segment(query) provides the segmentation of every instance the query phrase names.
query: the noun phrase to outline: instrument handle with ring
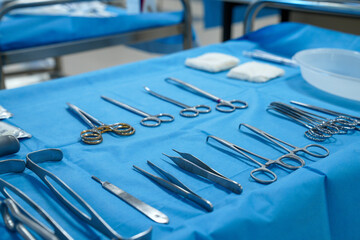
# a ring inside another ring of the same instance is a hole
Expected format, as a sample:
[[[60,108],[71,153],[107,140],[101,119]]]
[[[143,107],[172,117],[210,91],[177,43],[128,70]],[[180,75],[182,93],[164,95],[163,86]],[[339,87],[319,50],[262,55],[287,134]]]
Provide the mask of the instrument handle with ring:
[[[135,133],[135,129],[130,125],[125,123],[116,123],[108,126],[111,130],[113,132],[118,135],[126,136],[131,135]]]
[[[218,104],[217,103],[216,108],[218,111],[225,112],[232,112],[237,109],[241,109],[249,107],[248,106],[248,105],[245,101],[237,100],[226,101],[226,100],[219,99],[217,100]]]
[[[269,184],[275,182],[277,179],[277,175],[275,173],[268,169],[267,169],[264,165],[259,168],[252,170],[250,174],[253,179],[258,182],[264,184]],[[269,177],[267,178],[271,178],[269,180],[265,180],[258,177],[256,177],[256,175],[257,173]]]
[[[295,153],[300,151],[304,152],[309,155],[315,157],[320,158],[324,158],[328,156],[329,154],[329,150],[325,147],[321,145],[317,144],[309,144],[302,148],[296,148],[292,151]],[[309,149],[312,149],[310,148],[321,149],[319,150],[324,150],[325,152],[321,154],[322,153],[317,153]]]
[[[278,158],[275,162],[281,166],[285,167],[285,168],[293,170],[298,169],[304,166],[305,165],[305,161],[301,158],[293,153],[288,153]],[[285,162],[286,158],[295,164],[290,164]]]
[[[193,107],[189,107],[191,108],[185,108],[180,111],[180,115],[184,117],[195,117],[199,115],[199,111],[195,108]]]
[[[140,123],[145,126],[150,127],[154,127],[158,126],[163,122],[171,122],[175,119],[174,118],[172,115],[165,113],[161,113],[153,116],[148,116],[142,119]],[[152,125],[151,123],[152,121],[153,123]],[[149,122],[151,122],[150,123],[146,123]]]

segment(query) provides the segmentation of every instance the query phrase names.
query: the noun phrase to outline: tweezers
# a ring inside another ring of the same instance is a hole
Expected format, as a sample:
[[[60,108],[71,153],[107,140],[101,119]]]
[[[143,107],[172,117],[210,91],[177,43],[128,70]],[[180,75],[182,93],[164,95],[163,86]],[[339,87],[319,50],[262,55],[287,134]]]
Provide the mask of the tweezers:
[[[172,175],[162,169],[149,161],[147,161],[148,165],[158,172],[159,173],[166,179],[161,178],[150,173],[134,165],[133,166],[133,167],[145,176],[152,180],[156,183],[163,187],[196,203],[200,206],[202,207],[209,212],[213,211],[213,207],[211,203],[207,200],[201,197],[195,193],[191,190],[185,185]]]
[[[215,170],[210,167],[200,160],[194,156],[188,153],[183,153],[173,149],[171,149],[180,155],[182,157],[169,156],[163,153],[166,156],[172,160],[176,165],[185,170],[189,172],[203,177],[224,187],[237,194],[240,194],[242,191],[242,186],[238,183],[224,176]]]

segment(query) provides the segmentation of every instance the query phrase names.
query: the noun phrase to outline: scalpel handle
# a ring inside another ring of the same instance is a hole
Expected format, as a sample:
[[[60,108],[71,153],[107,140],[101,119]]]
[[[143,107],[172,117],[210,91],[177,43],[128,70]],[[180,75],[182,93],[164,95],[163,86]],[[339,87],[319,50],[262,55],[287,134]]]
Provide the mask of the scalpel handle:
[[[163,213],[156,209],[145,203],[128,193],[116,186],[106,181],[104,182],[100,181],[102,187],[119,198],[127,203],[152,220],[158,223],[162,223],[165,224],[169,222],[169,218]],[[97,177],[92,176],[93,179],[99,182]]]

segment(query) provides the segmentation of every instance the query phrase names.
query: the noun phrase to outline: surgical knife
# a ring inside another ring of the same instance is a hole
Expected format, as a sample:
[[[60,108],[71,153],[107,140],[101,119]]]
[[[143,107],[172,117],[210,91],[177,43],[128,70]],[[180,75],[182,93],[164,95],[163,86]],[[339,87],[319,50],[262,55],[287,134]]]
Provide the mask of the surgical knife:
[[[169,222],[169,218],[163,213],[147,204],[136,198],[118,187],[106,181],[102,181],[98,178],[92,175],[92,179],[96,181],[102,185],[102,187],[130,205],[152,220],[158,223],[166,224]]]

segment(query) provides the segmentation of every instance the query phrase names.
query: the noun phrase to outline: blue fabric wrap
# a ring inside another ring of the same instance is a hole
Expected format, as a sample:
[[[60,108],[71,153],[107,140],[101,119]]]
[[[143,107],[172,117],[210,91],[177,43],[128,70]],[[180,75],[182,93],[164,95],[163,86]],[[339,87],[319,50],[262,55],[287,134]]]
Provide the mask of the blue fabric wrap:
[[[60,148],[64,154],[64,160],[54,163],[42,163],[41,166],[57,175],[90,204],[116,231],[127,238],[153,225],[153,239],[283,239],[288,240],[321,239],[344,240],[360,239],[360,173],[359,131],[349,135],[339,135],[322,144],[330,150],[330,156],[320,159],[304,156],[306,166],[296,171],[285,171],[276,167],[272,168],[278,176],[279,180],[270,185],[262,185],[252,180],[249,175],[255,165],[234,152],[219,145],[205,143],[206,136],[212,134],[269,158],[277,158],[282,154],[263,142],[250,136],[246,130],[238,130],[239,123],[248,123],[294,145],[301,147],[311,143],[304,135],[305,128],[292,122],[269,113],[266,109],[270,102],[296,100],[356,115],[360,112],[360,103],[328,94],[309,85],[301,76],[299,69],[278,65],[287,72],[284,76],[262,84],[239,81],[227,78],[225,72],[212,74],[184,67],[184,59],[209,52],[219,52],[236,56],[243,62],[252,61],[242,55],[242,51],[257,48],[268,49],[289,56],[296,50],[312,47],[340,47],[360,51],[360,37],[300,24],[286,23],[264,28],[239,40],[190,50],[154,59],[111,68],[22,88],[0,92],[1,105],[13,113],[14,117],[5,121],[20,127],[34,135],[31,139],[21,140],[21,151],[6,158],[24,158],[28,152],[45,148]],[[69,214],[32,172],[26,170],[21,174],[8,174],[0,176],[21,189],[54,217],[75,239],[106,239],[103,235]],[[220,186],[186,173],[171,164],[162,154],[176,155],[171,149],[191,153],[224,175],[242,184],[244,190],[241,195],[230,193]],[[105,134],[103,143],[93,146],[86,145],[80,142],[79,133],[88,127],[67,109],[66,102],[74,104],[106,123],[127,122],[136,128],[135,136],[123,137]],[[145,160],[151,161],[172,174],[197,193],[213,203],[215,211],[208,213],[194,204],[163,189],[132,169],[132,164],[154,173]],[[89,177],[93,175],[116,185],[168,215],[171,222],[167,225],[156,224],[105,190]],[[170,76],[181,79],[227,100],[240,99],[249,102],[249,108],[226,114],[215,110],[215,102],[180,89],[163,81]],[[100,99],[100,95],[111,97],[152,114],[164,112],[174,115],[175,121],[156,128],[147,128],[140,125],[141,117]],[[213,112],[190,119],[178,116],[180,108],[155,98],[144,91],[143,86],[190,105],[207,104],[213,108]],[[18,239],[15,234],[8,232],[0,220],[0,235],[2,239]]]
[[[2,51],[13,50],[44,45],[98,37],[130,32],[155,27],[168,26],[177,24],[181,22],[183,18],[183,12],[174,12],[152,13],[136,14],[132,15],[128,14],[123,9],[114,7],[108,7],[107,10],[118,14],[116,17],[102,18],[73,17],[69,16],[48,16],[14,15],[7,15],[5,19],[0,22],[0,47]],[[167,44],[173,44],[177,50],[181,49],[182,35],[161,40],[162,47]]]
[[[220,0],[203,0],[204,10],[204,16],[205,28],[209,28],[216,27],[222,24],[223,18],[223,2]],[[245,13],[246,13],[247,5],[238,5],[240,6],[236,6],[233,10],[233,16],[232,20],[234,23],[243,21]],[[269,8],[267,8],[259,12],[259,17],[261,17],[278,14],[279,12],[278,10]]]

